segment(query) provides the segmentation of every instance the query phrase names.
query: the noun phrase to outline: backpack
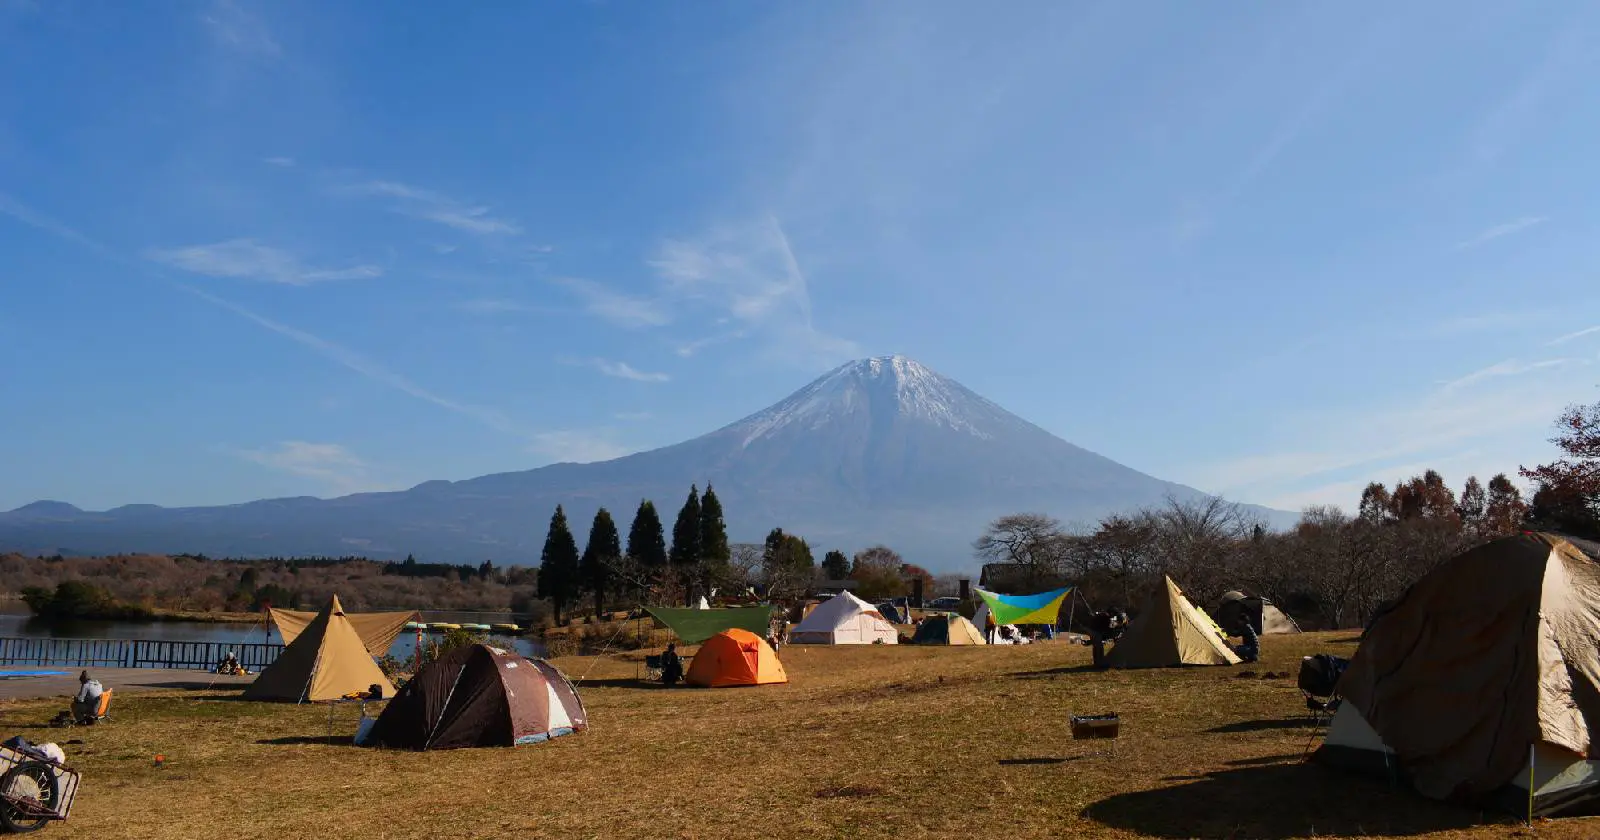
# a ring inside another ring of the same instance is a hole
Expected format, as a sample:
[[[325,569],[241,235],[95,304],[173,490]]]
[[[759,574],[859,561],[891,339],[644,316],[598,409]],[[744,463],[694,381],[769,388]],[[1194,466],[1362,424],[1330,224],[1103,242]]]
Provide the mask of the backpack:
[[[1312,696],[1329,697],[1336,695],[1338,682],[1349,663],[1348,659],[1327,654],[1318,654],[1303,658],[1298,679],[1298,686],[1304,692]]]

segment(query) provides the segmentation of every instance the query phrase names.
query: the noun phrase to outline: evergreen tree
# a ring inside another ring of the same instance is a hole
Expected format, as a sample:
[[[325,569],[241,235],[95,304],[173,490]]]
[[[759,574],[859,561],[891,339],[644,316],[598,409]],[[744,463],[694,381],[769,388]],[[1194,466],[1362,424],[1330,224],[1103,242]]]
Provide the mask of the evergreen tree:
[[[826,554],[822,563],[822,567],[825,577],[830,580],[844,580],[849,577],[851,569],[850,559],[840,550],[830,550]]]
[[[667,565],[668,561],[662,523],[652,501],[642,500],[630,528],[627,545],[627,556],[646,571],[653,574],[661,572]]]
[[[701,565],[703,571],[701,584],[708,593],[715,586],[717,581],[725,579],[728,574],[731,555],[722,506],[712,487],[709,483],[707,489],[700,499],[699,524]]]
[[[678,580],[684,584],[685,602],[689,604],[690,592],[690,575],[701,558],[700,543],[700,502],[697,487],[692,485],[691,490],[675,521],[669,553],[669,561]]]
[[[579,563],[579,576],[583,586],[593,594],[596,618],[602,615],[605,595],[611,579],[611,567],[622,555],[619,533],[611,516],[605,508],[600,508],[595,515],[586,545]]]
[[[559,504],[552,518],[542,553],[537,585],[539,596],[551,600],[557,625],[561,623],[563,606],[573,601],[579,589],[578,569],[580,557],[574,538],[570,530],[563,508]]]

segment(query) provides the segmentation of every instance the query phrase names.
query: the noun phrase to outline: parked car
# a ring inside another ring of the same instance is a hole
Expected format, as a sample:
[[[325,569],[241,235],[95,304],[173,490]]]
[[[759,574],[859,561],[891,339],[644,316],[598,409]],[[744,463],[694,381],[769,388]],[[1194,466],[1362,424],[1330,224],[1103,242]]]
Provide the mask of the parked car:
[[[960,599],[953,596],[946,596],[934,599],[926,603],[926,609],[945,610],[953,610],[960,606]]]

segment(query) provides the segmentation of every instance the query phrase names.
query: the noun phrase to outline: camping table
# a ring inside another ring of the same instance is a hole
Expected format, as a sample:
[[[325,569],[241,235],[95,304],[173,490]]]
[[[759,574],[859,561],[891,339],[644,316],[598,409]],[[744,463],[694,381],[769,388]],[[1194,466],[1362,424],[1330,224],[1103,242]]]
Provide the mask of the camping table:
[[[335,710],[340,706],[356,703],[360,705],[362,718],[366,716],[365,707],[372,698],[363,697],[359,698],[342,698],[326,701],[321,701],[329,707],[328,728],[327,737],[331,743],[333,736]]]

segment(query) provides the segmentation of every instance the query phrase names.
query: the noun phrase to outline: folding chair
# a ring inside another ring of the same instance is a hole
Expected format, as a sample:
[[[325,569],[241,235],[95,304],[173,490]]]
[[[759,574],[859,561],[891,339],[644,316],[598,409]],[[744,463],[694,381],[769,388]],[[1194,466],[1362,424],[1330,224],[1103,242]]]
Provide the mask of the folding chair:
[[[658,682],[661,680],[663,671],[663,655],[647,655],[644,660],[645,670],[645,678],[647,681]]]

